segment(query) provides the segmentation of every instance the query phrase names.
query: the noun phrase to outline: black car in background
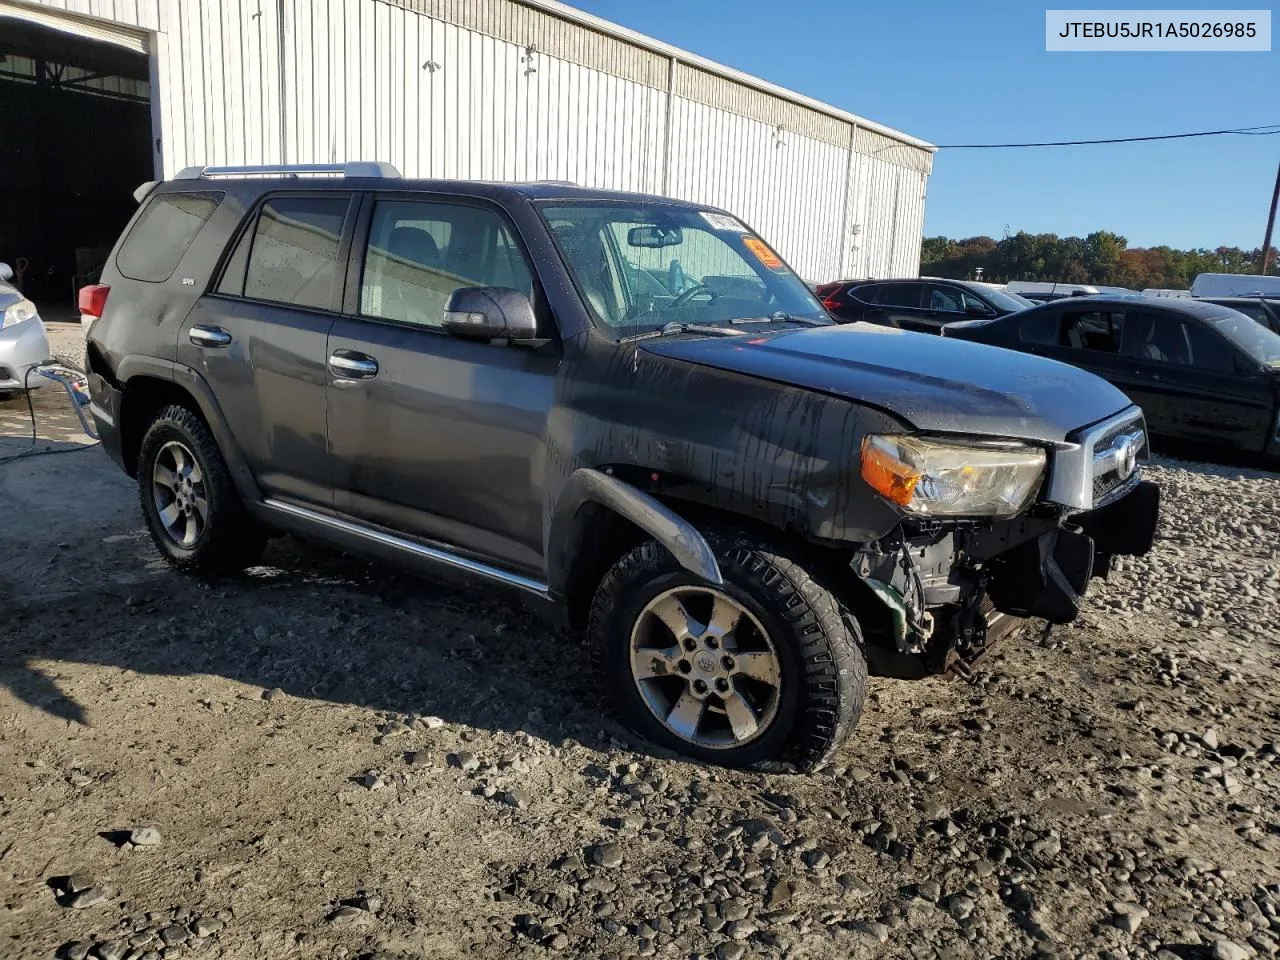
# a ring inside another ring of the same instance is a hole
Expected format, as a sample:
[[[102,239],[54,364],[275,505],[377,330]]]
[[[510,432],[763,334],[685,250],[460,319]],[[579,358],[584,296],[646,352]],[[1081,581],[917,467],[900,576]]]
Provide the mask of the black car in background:
[[[944,324],[967,318],[993,318],[1007,315],[1030,307],[1032,302],[980,283],[934,278],[846,281],[819,285],[816,292],[828,311],[839,323],[863,321],[918,332],[938,333]]]
[[[1264,454],[1269,460],[1280,457],[1278,410],[1280,406],[1280,335],[1238,311],[1214,302],[1134,296],[1090,296],[1048,303],[1005,318],[957,322],[946,327],[942,335],[1040,355],[1092,371],[1124,391],[1145,412],[1151,435],[1198,444],[1206,448]]]
[[[1204,298],[1204,301],[1233,309],[1248,316],[1274,332],[1280,334],[1280,300],[1260,297],[1215,297],[1213,298]]]

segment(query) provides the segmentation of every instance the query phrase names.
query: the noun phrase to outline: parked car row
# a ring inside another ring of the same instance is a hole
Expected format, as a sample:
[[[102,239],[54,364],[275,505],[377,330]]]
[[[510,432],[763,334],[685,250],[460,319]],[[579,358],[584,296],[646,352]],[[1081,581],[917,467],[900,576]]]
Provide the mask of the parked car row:
[[[690,203],[560,185],[406,180],[382,164],[330,168],[194,169],[147,190],[95,287],[85,295],[92,411],[106,451],[139,484],[143,514],[159,552],[185,571],[233,570],[254,563],[271,533],[290,530],[411,568],[444,571],[517,590],[587,635],[586,647],[565,646],[567,660],[594,664],[616,710],[639,734],[708,762],[807,768],[823,761],[857,726],[868,669],[903,677],[966,669],[988,651],[1004,616],[1073,621],[1088,584],[1119,556],[1149,551],[1160,497],[1137,462],[1148,445],[1142,411],[1113,386],[1083,370],[986,346],[862,324],[841,327],[771,247],[731,213]],[[950,281],[928,281],[895,298],[875,284],[873,305],[965,317],[1024,305]]]
[[[841,323],[864,321],[906,330],[937,333],[948,323],[967,318],[988,318],[1002,316],[1025,309],[1033,305],[1029,300],[982,283],[928,277],[916,279],[852,281],[818,285],[817,292],[828,312]]]
[[[990,284],[929,277],[820,283],[816,289],[830,315],[841,323],[861,322],[979,342],[1044,356],[1090,370],[1123,390],[1145,410],[1152,435],[1192,443],[1209,450],[1243,452],[1280,460],[1280,299],[1254,296],[1175,297],[1137,294],[1130,291],[1072,285],[1010,283],[1002,289]],[[1244,289],[1274,278],[1227,278],[1230,284],[1198,278],[1200,288]],[[1043,304],[1032,303],[1013,289],[1046,298]]]

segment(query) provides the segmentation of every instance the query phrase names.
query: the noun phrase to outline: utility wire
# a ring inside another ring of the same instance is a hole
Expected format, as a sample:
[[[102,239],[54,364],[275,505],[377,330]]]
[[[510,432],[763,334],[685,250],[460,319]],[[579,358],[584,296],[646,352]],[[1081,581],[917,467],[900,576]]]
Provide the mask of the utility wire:
[[[1064,141],[1016,143],[962,144],[938,144],[936,149],[994,149],[1090,145],[1158,141],[1226,135],[1242,135],[1263,136],[1280,134],[1280,124],[1271,124],[1252,127],[1163,135],[1101,139]]]

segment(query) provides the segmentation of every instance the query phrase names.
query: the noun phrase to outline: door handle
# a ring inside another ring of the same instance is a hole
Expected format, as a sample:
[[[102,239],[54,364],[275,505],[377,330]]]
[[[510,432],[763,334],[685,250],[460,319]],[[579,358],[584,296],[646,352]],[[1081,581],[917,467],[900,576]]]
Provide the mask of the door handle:
[[[232,335],[222,328],[214,325],[196,324],[189,329],[189,341],[197,346],[218,348],[228,346],[232,341]]]
[[[329,357],[328,364],[330,371],[336,378],[346,380],[363,380],[375,378],[379,369],[375,359],[359,352],[347,350],[336,350]]]

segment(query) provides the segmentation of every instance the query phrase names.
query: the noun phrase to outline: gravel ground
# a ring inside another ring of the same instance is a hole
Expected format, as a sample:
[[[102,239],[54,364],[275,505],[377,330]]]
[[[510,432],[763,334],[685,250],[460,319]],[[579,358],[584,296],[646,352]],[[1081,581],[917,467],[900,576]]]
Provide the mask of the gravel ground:
[[[1280,633],[1280,481],[1272,474],[1162,460],[1149,469],[1167,498],[1158,550],[1098,583],[1079,622],[1048,634],[1028,627],[985,664],[974,682],[875,680],[858,735],[825,770],[805,776],[743,774],[696,766],[636,743],[610,718],[576,642],[490,593],[433,584],[289,539],[272,542],[264,565],[239,578],[208,582],[174,574],[157,557],[142,527],[132,486],[96,450],[0,465],[0,511],[6,555],[0,587],[0,957],[448,958],[473,957],[1071,957],[1250,958],[1280,951]],[[1,404],[0,434],[11,434],[12,404]]]

